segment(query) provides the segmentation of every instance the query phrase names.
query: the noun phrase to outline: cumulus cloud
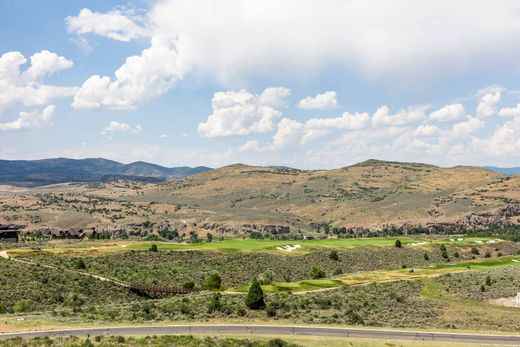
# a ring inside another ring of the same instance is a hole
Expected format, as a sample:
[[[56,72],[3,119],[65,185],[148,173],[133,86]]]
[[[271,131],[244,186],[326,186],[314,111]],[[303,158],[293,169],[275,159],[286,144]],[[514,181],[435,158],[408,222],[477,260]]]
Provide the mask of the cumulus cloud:
[[[341,117],[333,118],[317,118],[309,119],[305,124],[306,128],[311,129],[322,129],[327,128],[352,130],[365,128],[369,122],[370,116],[366,113],[360,113],[352,114],[348,112],[344,112]]]
[[[19,117],[15,120],[11,122],[0,123],[0,131],[19,130],[23,130],[28,129],[39,128],[49,124],[54,114],[55,110],[55,105],[50,105],[42,110],[36,109],[32,111],[28,112],[20,112]]]
[[[289,89],[281,87],[266,88],[260,95],[255,95],[243,89],[239,91],[218,92],[214,94],[212,101],[212,106],[213,112],[206,121],[198,124],[198,131],[201,136],[208,137],[231,136],[242,136],[254,133],[266,132],[272,130],[274,120],[283,114],[278,108],[283,105],[285,99],[290,93]]]
[[[372,75],[392,74],[396,76],[414,76],[418,73],[434,77],[437,70],[457,72],[468,69],[480,63],[499,62],[516,64],[514,57],[518,56],[520,39],[517,34],[520,28],[520,4],[514,0],[507,0],[499,6],[484,0],[463,0],[450,3],[447,10],[446,4],[433,0],[418,2],[407,0],[386,1],[370,0],[361,2],[336,0],[306,0],[304,5],[295,7],[291,0],[267,0],[256,3],[237,0],[169,0],[158,3],[149,14],[150,21],[157,31],[180,37],[179,53],[187,57],[186,63],[213,76],[225,84],[250,77],[281,73],[296,75],[316,74],[332,64],[340,68]],[[488,53],[501,51],[499,56]]]
[[[39,106],[47,104],[53,99],[71,96],[76,92],[77,88],[48,85],[42,83],[42,80],[45,76],[73,67],[73,62],[52,52],[44,50],[31,56],[31,66],[21,73],[20,67],[28,61],[21,53],[16,51],[4,53],[0,58],[0,111],[5,107],[18,104],[29,107],[32,106]]]
[[[72,106],[77,109],[107,108],[112,109],[131,109],[143,102],[162,94],[174,86],[177,80],[182,77],[183,72],[177,63],[178,56],[173,40],[165,36],[154,36],[151,41],[152,46],[142,51],[141,55],[128,57],[125,62],[115,73],[115,79],[105,76],[95,75],[86,80],[75,96]]]
[[[299,101],[298,106],[301,109],[314,110],[319,109],[323,110],[324,109],[335,109],[338,105],[336,92],[332,91],[328,91],[317,95],[313,97],[307,97]]]
[[[440,129],[436,126],[432,125],[428,125],[424,124],[426,125],[420,125],[413,133],[414,136],[423,137],[431,137],[439,135],[441,133]]]
[[[518,155],[520,152],[520,118],[514,118],[513,120],[505,122],[502,126],[498,127],[492,135],[488,138],[481,139],[479,138],[474,139],[473,145],[480,153],[484,153],[489,156],[498,157],[509,155]]]
[[[135,22],[140,20],[140,18],[127,11],[126,13],[117,9],[104,13],[94,12],[84,7],[77,16],[70,16],[65,19],[67,29],[69,33],[82,34],[92,33],[100,36],[120,41],[129,41],[133,39],[149,35],[149,30]]]
[[[383,106],[377,109],[373,115],[371,121],[372,126],[376,127],[387,126],[403,126],[422,121],[427,118],[425,112],[432,106],[428,105],[416,105],[401,109],[395,114],[391,115],[388,106]]]
[[[495,115],[497,111],[497,107],[500,102],[501,98],[501,91],[497,90],[489,93],[484,94],[481,98],[476,110],[476,116],[480,118],[486,118]]]
[[[506,117],[520,117],[520,103],[519,103],[515,106],[517,107],[507,108],[502,108],[498,113],[499,116]]]
[[[461,104],[451,104],[443,107],[438,110],[431,113],[429,119],[437,121],[448,122],[460,120],[466,116],[466,112],[464,106]]]
[[[466,121],[454,124],[451,131],[450,136],[456,138],[466,136],[475,132],[485,126],[485,122],[475,117],[469,117]]]
[[[446,4],[433,0],[425,0],[420,3],[409,0],[381,1],[306,0],[304,5],[295,7],[292,0],[267,0],[255,3],[238,0],[166,0],[157,3],[142,17],[117,9],[102,14],[85,8],[76,16],[68,17],[66,21],[70,32],[81,34],[91,33],[122,41],[145,36],[162,36],[170,38],[168,51],[174,52],[166,62],[174,61],[175,69],[160,69],[160,58],[149,58],[146,65],[155,67],[154,83],[143,84],[141,69],[127,69],[127,79],[142,83],[141,90],[131,86],[118,87],[125,82],[112,81],[109,77],[92,76],[85,84],[76,106],[80,108],[93,107],[124,108],[133,107],[144,100],[160,95],[172,85],[165,88],[163,82],[180,79],[187,73],[194,73],[219,82],[224,86],[236,89],[257,78],[289,77],[312,78],[332,66],[347,73],[357,72],[370,79],[386,76],[404,80],[421,76],[432,79],[488,65],[517,66],[516,58],[520,53],[520,3],[515,0],[503,0],[499,6],[486,0],[462,0]],[[94,91],[98,85],[103,92],[110,91],[106,101]],[[314,105],[311,100],[301,105]],[[154,53],[152,44],[150,55]],[[151,89],[150,93],[142,92]]]
[[[117,121],[112,121],[102,130],[101,134],[103,135],[107,135],[108,133],[119,132],[130,132],[128,131],[139,132],[143,130],[143,129],[141,125],[136,125],[133,129],[129,124],[125,123],[121,123]]]

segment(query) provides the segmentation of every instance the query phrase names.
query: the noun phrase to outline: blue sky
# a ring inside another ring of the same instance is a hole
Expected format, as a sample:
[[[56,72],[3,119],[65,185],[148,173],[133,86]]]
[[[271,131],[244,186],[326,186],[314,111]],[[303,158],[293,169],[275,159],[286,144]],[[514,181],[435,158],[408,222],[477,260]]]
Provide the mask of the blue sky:
[[[33,159],[53,157],[103,157],[125,162],[142,160],[170,166],[187,165],[221,166],[237,162],[264,165],[287,165],[302,168],[336,168],[371,158],[427,162],[443,166],[462,165],[520,166],[520,116],[518,76],[520,71],[520,2],[507,0],[499,2],[461,0],[456,2],[426,0],[420,4],[411,0],[377,1],[305,0],[297,3],[289,0],[248,1],[244,0],[82,1],[4,1],[0,3],[0,157],[4,159]]]

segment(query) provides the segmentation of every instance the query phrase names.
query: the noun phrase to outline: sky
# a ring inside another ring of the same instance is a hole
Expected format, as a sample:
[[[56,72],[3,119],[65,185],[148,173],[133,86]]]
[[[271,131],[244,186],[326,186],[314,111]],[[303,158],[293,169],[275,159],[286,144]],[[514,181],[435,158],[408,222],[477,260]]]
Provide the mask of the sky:
[[[339,168],[372,158],[384,160],[423,162],[442,166],[469,165],[520,166],[520,2],[516,0],[421,0],[196,0],[76,1],[5,0],[0,3],[0,159],[82,158],[101,157],[127,163],[140,160],[168,166],[201,165],[217,167],[240,162],[255,165],[282,165],[307,169]]]

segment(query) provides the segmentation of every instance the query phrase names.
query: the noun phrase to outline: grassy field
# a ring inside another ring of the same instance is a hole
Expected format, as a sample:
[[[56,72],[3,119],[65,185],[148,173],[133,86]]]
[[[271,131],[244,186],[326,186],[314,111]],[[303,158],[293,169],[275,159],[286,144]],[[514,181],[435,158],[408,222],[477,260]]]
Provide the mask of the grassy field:
[[[383,246],[394,246],[396,239],[400,240],[402,244],[419,249],[433,245],[445,244],[455,246],[478,246],[484,244],[491,244],[502,241],[495,238],[475,237],[433,238],[433,239],[417,237],[378,237],[374,238],[348,238],[288,241],[280,240],[230,239],[221,241],[192,243],[127,241],[103,242],[80,241],[74,242],[57,242],[44,244],[40,251],[57,254],[96,254],[116,252],[122,252],[130,250],[148,250],[152,244],[156,244],[160,251],[210,250],[228,252],[237,251],[248,252],[257,251],[285,254],[306,253],[318,249],[345,249],[372,246],[376,247]],[[9,252],[14,255],[18,255],[39,252],[30,247],[18,247]],[[278,247],[300,245],[301,247],[289,252]]]

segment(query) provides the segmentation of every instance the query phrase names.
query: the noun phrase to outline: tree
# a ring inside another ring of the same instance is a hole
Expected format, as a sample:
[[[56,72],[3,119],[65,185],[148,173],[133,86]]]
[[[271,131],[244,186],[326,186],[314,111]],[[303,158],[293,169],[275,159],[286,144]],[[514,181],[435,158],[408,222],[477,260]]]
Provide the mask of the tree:
[[[336,250],[332,250],[329,254],[329,258],[332,260],[339,261],[339,257],[337,252]]]
[[[326,275],[325,271],[317,267],[313,267],[311,271],[310,272],[310,277],[313,279],[320,279],[325,277]]]
[[[211,233],[207,233],[207,240],[208,242],[212,242],[213,240],[213,235]]]
[[[211,273],[205,281],[203,286],[205,289],[212,290],[219,290],[221,289],[222,281],[220,276],[216,273]]]
[[[208,310],[210,313],[218,311],[220,311],[222,307],[221,299],[222,295],[219,293],[215,293],[212,297],[208,305]]]
[[[149,249],[149,251],[154,252],[158,252],[158,248],[156,244],[152,244]]]
[[[257,310],[265,308],[264,294],[259,282],[256,277],[254,277],[246,297],[245,303],[247,307],[253,310]]]
[[[485,284],[488,286],[491,286],[492,282],[490,276],[488,275],[485,280]]]
[[[402,244],[400,240],[396,240],[395,243],[395,247],[400,248],[402,247]]]
[[[427,253],[424,253],[424,260],[427,261],[429,260],[429,257]]]
[[[7,308],[4,304],[0,303],[0,314],[4,314],[7,313]]]
[[[471,250],[471,254],[478,255],[479,255],[479,251],[476,247],[472,247]]]

